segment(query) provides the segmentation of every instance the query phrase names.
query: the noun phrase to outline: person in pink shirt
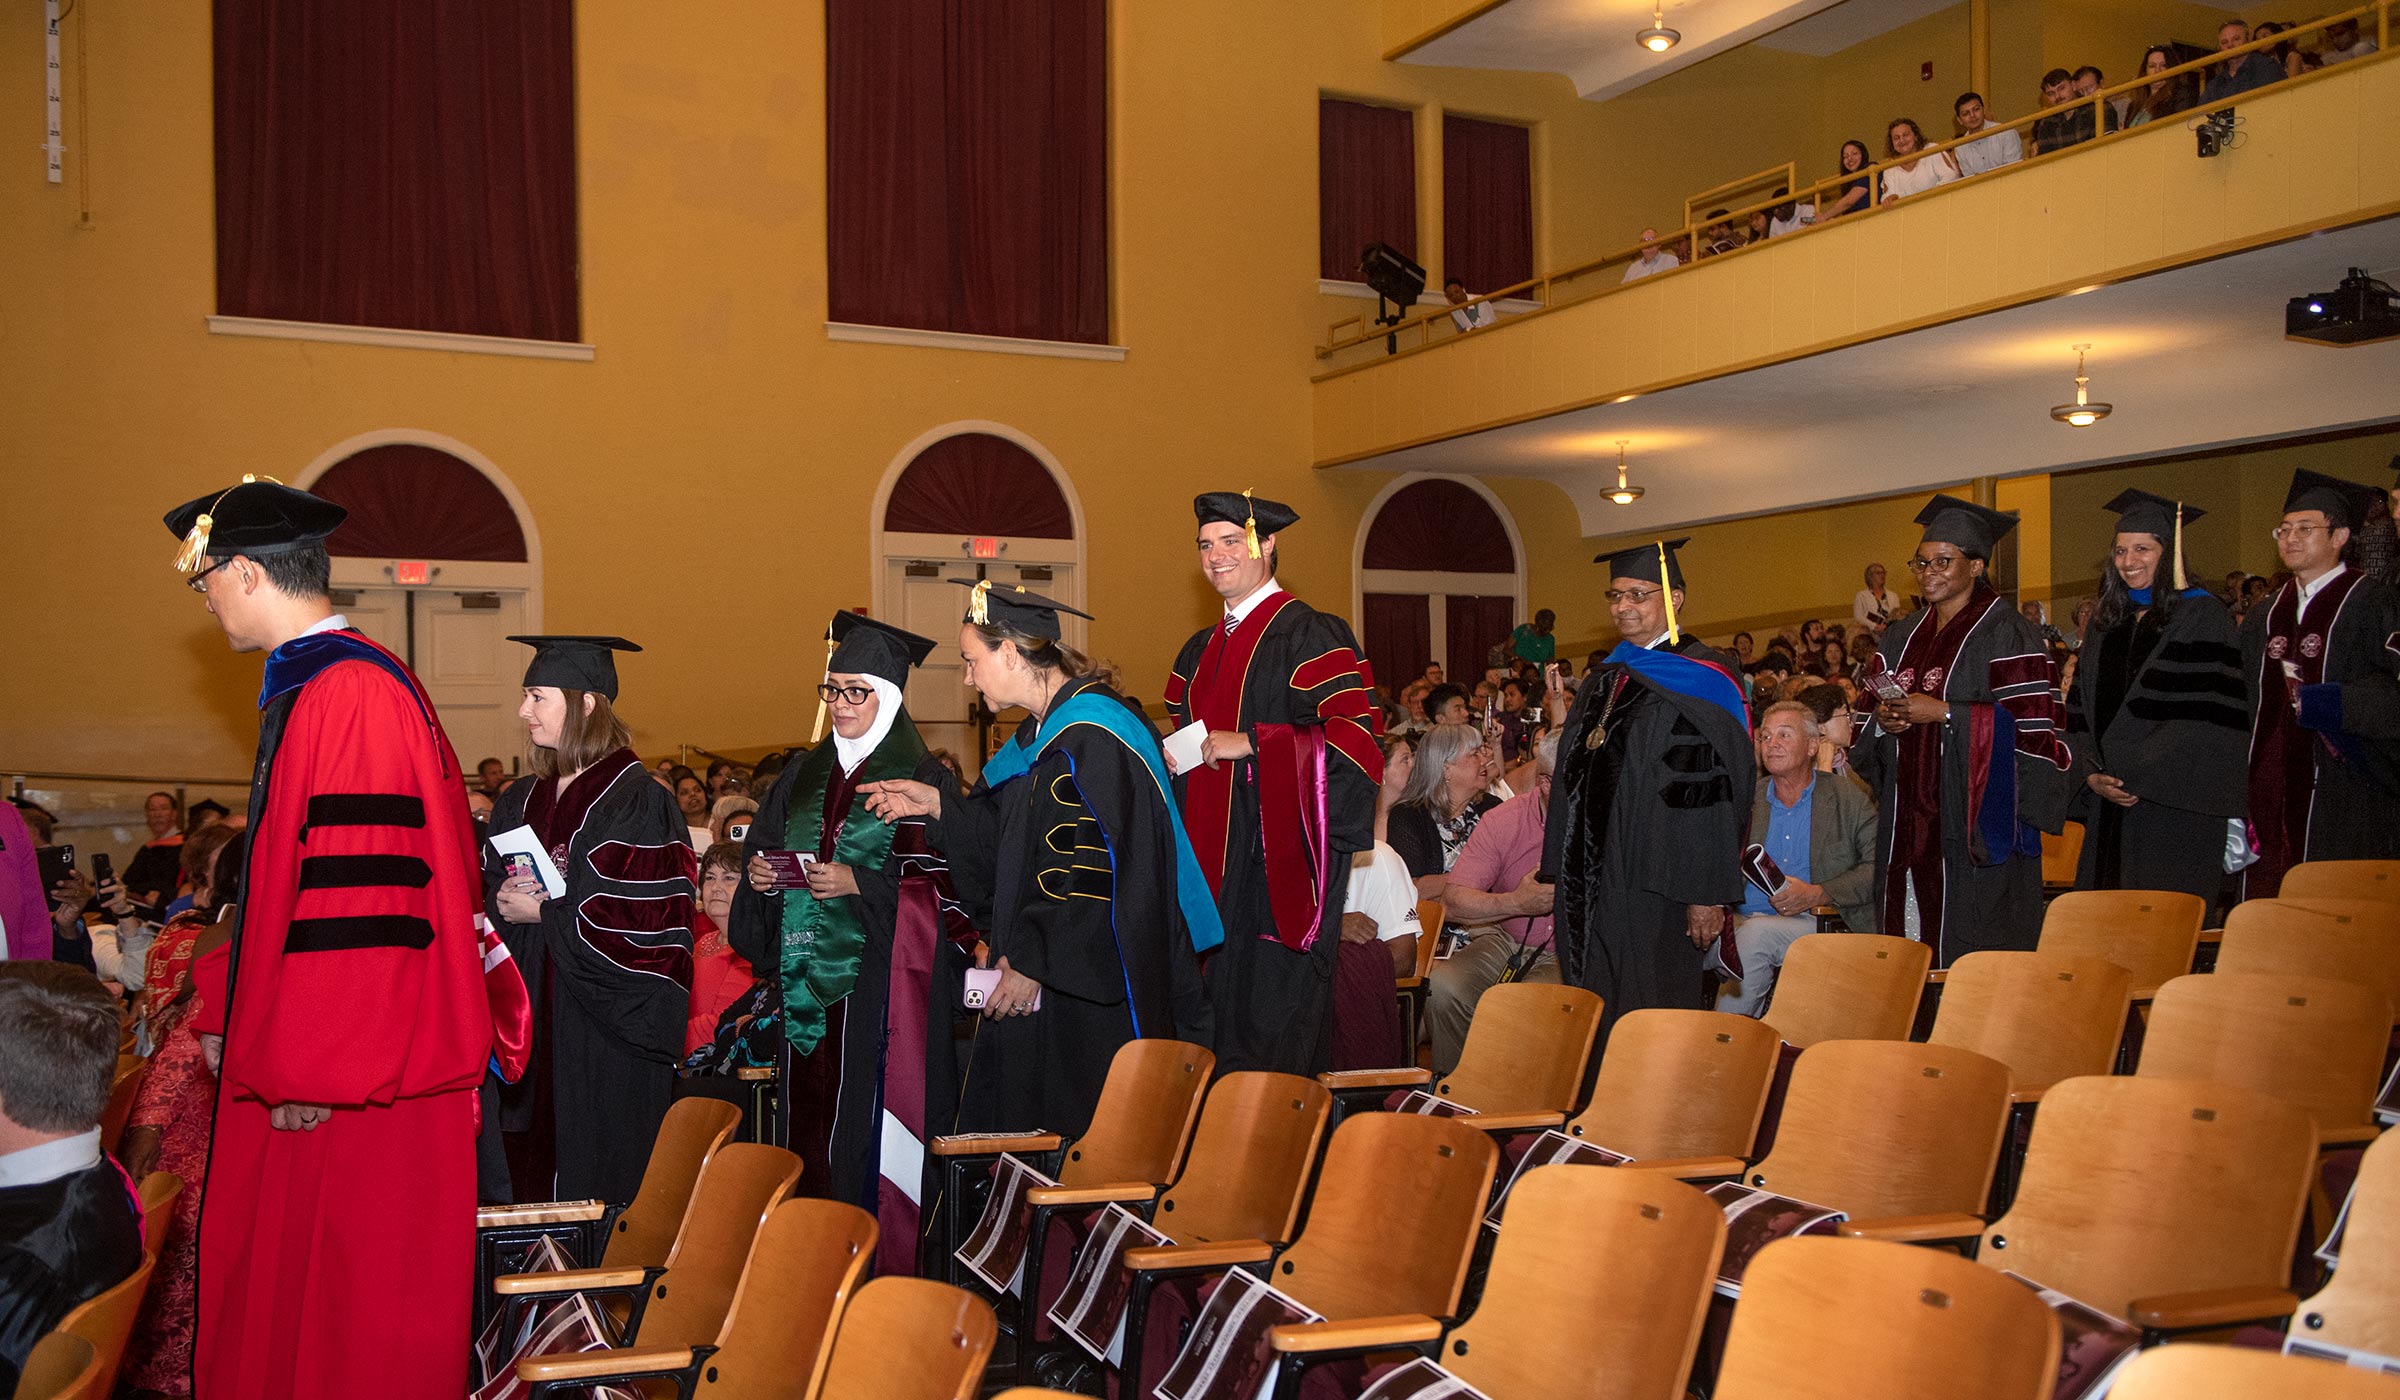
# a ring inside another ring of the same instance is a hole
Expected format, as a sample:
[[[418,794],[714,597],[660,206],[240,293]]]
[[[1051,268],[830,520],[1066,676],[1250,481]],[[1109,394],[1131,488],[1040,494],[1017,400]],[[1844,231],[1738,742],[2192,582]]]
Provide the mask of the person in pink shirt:
[[[1446,922],[1469,927],[1469,941],[1449,958],[1437,961],[1431,975],[1427,1018],[1432,1040],[1433,1070],[1437,1077],[1454,1069],[1477,1001],[1486,989],[1503,981],[1559,982],[1559,971],[1551,946],[1553,887],[1532,878],[1541,861],[1557,741],[1555,730],[1536,741],[1534,785],[1484,814],[1460,850],[1443,891]]]
[[[9,959],[48,959],[51,954],[52,923],[35,856],[38,843],[14,803],[0,803],[0,950]]]

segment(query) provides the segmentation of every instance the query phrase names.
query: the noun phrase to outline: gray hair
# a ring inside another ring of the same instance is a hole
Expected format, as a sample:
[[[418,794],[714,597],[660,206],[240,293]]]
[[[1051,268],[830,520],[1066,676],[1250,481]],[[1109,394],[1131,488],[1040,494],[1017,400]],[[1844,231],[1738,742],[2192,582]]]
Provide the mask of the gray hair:
[[[1395,806],[1419,806],[1444,817],[1445,771],[1448,765],[1462,755],[1481,746],[1485,740],[1479,728],[1466,723],[1439,723],[1428,728],[1420,740],[1416,764]]]
[[[1798,725],[1807,740],[1814,744],[1821,738],[1822,729],[1810,707],[1797,700],[1783,700],[1770,705],[1759,716],[1758,727],[1762,731],[1773,717],[1781,712],[1796,716]]]

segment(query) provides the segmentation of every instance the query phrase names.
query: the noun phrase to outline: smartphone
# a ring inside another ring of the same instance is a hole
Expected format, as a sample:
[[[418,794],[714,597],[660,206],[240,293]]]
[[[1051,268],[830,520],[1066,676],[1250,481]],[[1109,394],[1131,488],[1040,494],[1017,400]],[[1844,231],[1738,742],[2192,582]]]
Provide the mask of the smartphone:
[[[74,873],[74,846],[69,844],[38,847],[36,852],[38,877],[49,907],[53,910],[59,908],[59,901],[48,894],[57,884],[72,877]]]
[[[91,863],[95,887],[104,887],[115,879],[111,857],[106,851],[92,854]]]
[[[532,858],[524,853],[517,853],[508,856],[504,862],[509,878],[535,878],[536,871]]]

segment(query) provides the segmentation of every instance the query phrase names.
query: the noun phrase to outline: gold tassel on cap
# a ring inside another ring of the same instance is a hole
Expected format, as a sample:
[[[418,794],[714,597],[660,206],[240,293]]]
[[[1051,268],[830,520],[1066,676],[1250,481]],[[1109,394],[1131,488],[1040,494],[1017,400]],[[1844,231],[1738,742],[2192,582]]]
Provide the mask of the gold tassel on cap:
[[[2175,516],[2172,535],[2172,584],[2179,599],[2188,586],[2181,540],[2183,525],[2183,502],[2177,501],[2175,507]]]
[[[988,625],[989,617],[987,595],[991,587],[991,580],[983,579],[974,584],[969,595],[968,619],[976,625]]]
[[[1680,638],[1674,601],[1666,547],[1663,541],[1658,544],[1661,590],[1664,597],[1668,644],[1672,647],[1679,644]]]
[[[214,522],[212,512],[240,485],[252,484],[262,480],[281,485],[280,481],[273,477],[245,473],[237,487],[230,488],[213,501],[209,509],[198,516],[174,560],[174,567],[180,573],[188,575],[198,570],[207,554]]]
[[[829,704],[820,689],[819,704],[810,742],[812,748],[823,740],[829,720]],[[826,639],[827,653],[826,664],[821,685],[830,683],[830,663],[837,645],[829,628]]]
[[[1245,499],[1246,515],[1244,529],[1247,552],[1250,558],[1257,559],[1261,557],[1261,552],[1257,530],[1254,506],[1251,500],[1254,488],[1245,488],[1243,494]]]

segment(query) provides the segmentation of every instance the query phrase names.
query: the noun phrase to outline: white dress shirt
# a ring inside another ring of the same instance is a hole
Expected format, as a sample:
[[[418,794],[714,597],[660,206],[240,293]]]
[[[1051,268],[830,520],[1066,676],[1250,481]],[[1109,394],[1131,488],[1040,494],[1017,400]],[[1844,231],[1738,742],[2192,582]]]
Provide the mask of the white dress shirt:
[[[96,1126],[87,1132],[54,1140],[0,1155],[0,1189],[40,1185],[92,1167],[101,1160],[100,1129]]]

